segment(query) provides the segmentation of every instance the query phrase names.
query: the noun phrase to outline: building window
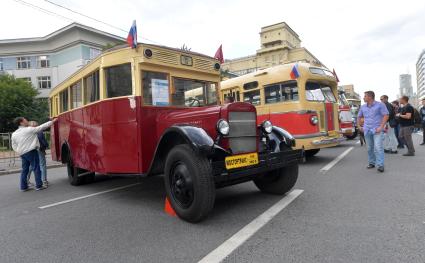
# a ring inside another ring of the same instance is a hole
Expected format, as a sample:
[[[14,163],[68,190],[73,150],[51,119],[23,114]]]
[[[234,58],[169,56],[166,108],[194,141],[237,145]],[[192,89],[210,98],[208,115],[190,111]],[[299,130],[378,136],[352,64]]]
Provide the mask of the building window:
[[[42,76],[37,78],[38,82],[38,88],[41,89],[50,89],[51,87],[51,81],[50,76]]]
[[[105,69],[106,89],[106,97],[108,98],[132,95],[132,84],[131,65],[129,62],[128,64],[124,64],[117,66],[112,67]]]
[[[71,85],[70,89],[71,95],[71,108],[74,109],[78,107],[82,106],[82,90],[81,81],[78,81],[78,82],[72,85]]]
[[[89,51],[89,58],[90,60],[95,58],[100,55],[102,51],[98,49],[92,48],[90,48]]]
[[[95,71],[94,73],[84,78],[84,85],[85,89],[84,90],[85,94],[84,99],[84,104],[90,103],[99,100],[100,96],[99,95],[99,71]]]
[[[45,56],[38,56],[37,59],[37,67],[40,68],[46,68],[50,67],[50,64],[49,57],[44,55]]]
[[[17,69],[27,69],[31,68],[30,63],[31,65],[30,61],[30,57],[17,57]]]

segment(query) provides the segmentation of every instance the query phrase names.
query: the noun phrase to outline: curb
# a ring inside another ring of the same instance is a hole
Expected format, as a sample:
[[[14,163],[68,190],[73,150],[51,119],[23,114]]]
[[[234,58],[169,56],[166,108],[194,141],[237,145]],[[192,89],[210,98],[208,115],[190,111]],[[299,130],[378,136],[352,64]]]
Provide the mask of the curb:
[[[10,170],[0,171],[0,176],[3,175],[11,174],[16,173],[20,173],[21,171],[21,169],[12,169],[14,170]],[[54,164],[52,165],[47,165],[46,169],[54,168],[63,167],[66,165],[62,164]]]

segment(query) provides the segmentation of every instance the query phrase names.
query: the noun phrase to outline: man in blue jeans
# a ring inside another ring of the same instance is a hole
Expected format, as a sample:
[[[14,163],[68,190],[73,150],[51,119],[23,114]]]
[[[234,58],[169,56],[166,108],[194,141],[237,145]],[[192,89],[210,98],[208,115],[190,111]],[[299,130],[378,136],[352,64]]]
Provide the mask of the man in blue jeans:
[[[27,176],[29,171],[29,167],[32,166],[35,174],[36,190],[41,190],[45,189],[42,182],[40,169],[39,162],[39,158],[37,150],[40,146],[38,138],[37,133],[51,126],[54,123],[51,121],[47,122],[39,126],[35,127],[29,127],[29,121],[22,117],[18,117],[14,119],[14,123],[20,127],[12,134],[12,146],[13,150],[19,154],[21,158],[22,164],[22,170],[20,180],[20,187],[21,191],[28,191]]]
[[[384,149],[383,145],[384,139],[384,127],[387,122],[389,117],[389,113],[386,106],[382,103],[375,100],[375,95],[373,91],[366,91],[364,94],[364,101],[366,104],[361,105],[358,115],[358,123],[360,123],[360,118],[364,117],[364,123],[363,127],[359,127],[364,133],[368,151],[368,164],[367,168],[370,169],[377,167],[379,172],[384,172]]]

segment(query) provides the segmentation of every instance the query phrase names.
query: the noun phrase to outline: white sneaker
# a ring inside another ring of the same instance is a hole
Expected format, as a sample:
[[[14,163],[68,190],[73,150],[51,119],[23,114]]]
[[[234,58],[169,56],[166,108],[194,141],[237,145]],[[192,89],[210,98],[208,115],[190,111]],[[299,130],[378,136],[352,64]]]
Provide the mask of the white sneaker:
[[[42,186],[39,188],[34,189],[37,191],[38,191],[46,189],[48,187]]]
[[[27,183],[28,187],[34,187],[35,185],[31,182],[29,182]]]
[[[45,186],[47,188],[49,184],[50,183],[46,180],[47,181],[43,181],[43,186]]]

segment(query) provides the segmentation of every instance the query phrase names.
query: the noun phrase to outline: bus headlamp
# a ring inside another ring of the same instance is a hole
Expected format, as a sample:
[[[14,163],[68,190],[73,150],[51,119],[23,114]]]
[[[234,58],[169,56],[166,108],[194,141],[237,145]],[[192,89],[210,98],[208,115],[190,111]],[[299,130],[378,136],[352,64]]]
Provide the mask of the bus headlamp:
[[[230,128],[229,123],[225,120],[222,119],[217,122],[217,131],[222,135],[228,135],[230,130]]]
[[[318,117],[316,116],[311,116],[310,121],[312,125],[317,125],[318,121]]]
[[[273,127],[272,123],[268,120],[264,121],[262,124],[262,128],[264,131],[265,132],[268,134],[270,134],[272,131]]]

